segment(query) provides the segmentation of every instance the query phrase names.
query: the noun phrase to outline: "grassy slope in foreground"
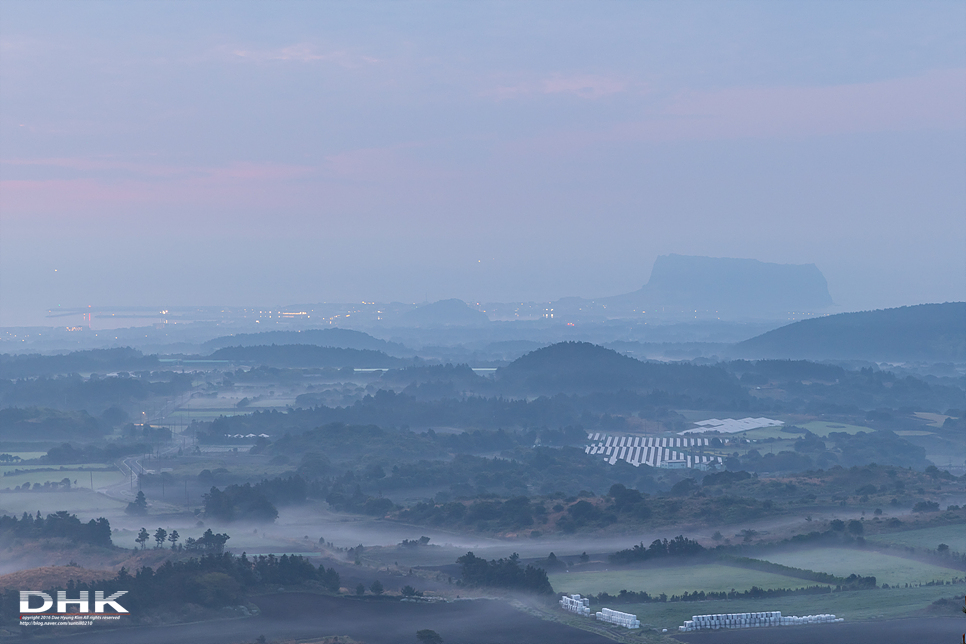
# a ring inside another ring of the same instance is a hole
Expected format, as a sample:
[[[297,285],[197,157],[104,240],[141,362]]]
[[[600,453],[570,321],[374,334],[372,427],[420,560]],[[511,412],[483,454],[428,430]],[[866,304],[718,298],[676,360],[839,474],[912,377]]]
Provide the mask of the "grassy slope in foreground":
[[[854,573],[863,576],[875,576],[878,584],[886,583],[890,585],[901,584],[926,583],[937,579],[947,580],[964,578],[964,571],[934,565],[881,553],[842,548],[817,548],[765,555],[763,559],[791,567],[807,568],[840,576],[847,576]]]
[[[822,595],[792,596],[764,599],[718,600],[714,601],[634,604],[625,604],[608,606],[613,609],[636,614],[640,622],[659,628],[675,629],[693,615],[702,614],[773,611],[781,611],[783,615],[833,614],[848,620],[859,620],[911,616],[940,598],[961,597],[966,589],[966,584],[958,584],[949,586],[921,587],[917,588],[839,592]]]
[[[622,589],[630,591],[645,591],[653,596],[662,594],[679,595],[685,592],[747,590],[754,586],[766,589],[783,588],[798,588],[820,584],[810,581],[777,574],[716,564],[700,564],[692,566],[663,567],[571,573],[555,573],[548,576],[556,592],[577,593],[585,595],[595,595],[601,592],[616,594]]]
[[[840,314],[800,321],[768,332],[735,345],[734,352],[737,356],[752,358],[801,359],[860,359],[901,361],[918,360],[942,362],[960,362],[966,359],[966,335],[962,332],[966,322],[966,302],[955,302]]]
[[[867,536],[868,541],[879,543],[885,543],[929,549],[936,549],[939,544],[944,543],[949,546],[951,550],[958,552],[966,552],[966,525],[962,524],[950,525],[874,535]]]

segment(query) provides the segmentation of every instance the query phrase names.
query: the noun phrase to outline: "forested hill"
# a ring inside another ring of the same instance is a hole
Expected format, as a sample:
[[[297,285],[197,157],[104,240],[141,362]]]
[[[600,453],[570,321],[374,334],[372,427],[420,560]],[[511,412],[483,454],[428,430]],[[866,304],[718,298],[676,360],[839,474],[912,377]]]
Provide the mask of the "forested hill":
[[[139,371],[155,369],[160,365],[156,355],[145,356],[138,350],[127,348],[113,348],[79,351],[58,355],[23,354],[19,355],[0,354],[0,379],[14,379],[77,373],[98,373],[102,374],[120,371]]]
[[[348,367],[359,368],[400,368],[414,364],[415,359],[405,359],[392,357],[380,351],[325,347],[313,345],[297,344],[225,347],[212,353],[209,358],[213,360],[226,360],[274,367],[313,368],[329,367],[336,368]]]
[[[583,342],[563,342],[530,352],[497,372],[497,380],[503,390],[539,394],[608,392],[623,390],[634,391],[661,391],[709,397],[743,398],[745,394],[735,377],[718,367],[650,362],[643,362],[597,345]]]
[[[294,330],[237,334],[215,338],[204,343],[203,348],[210,351],[233,346],[254,346],[276,344],[300,344],[349,349],[380,351],[398,357],[412,356],[412,351],[402,344],[381,340],[361,331],[337,328]]]
[[[817,359],[860,359],[880,361],[905,361],[960,362],[966,361],[966,301],[841,314],[801,321],[771,331],[735,345],[734,352],[737,356],[751,358]]]

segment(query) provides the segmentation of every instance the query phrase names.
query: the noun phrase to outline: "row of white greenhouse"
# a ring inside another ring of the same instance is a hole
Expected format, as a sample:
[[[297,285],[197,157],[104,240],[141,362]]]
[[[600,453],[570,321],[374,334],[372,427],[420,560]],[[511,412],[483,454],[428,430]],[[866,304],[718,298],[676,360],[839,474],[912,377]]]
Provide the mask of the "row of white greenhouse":
[[[606,608],[603,608],[601,611],[596,613],[596,620],[632,629],[640,628],[640,623],[635,614],[625,613]]]
[[[712,465],[721,465],[722,459],[717,456],[711,456],[693,452],[703,452],[704,448],[709,447],[709,438],[652,437],[630,436],[612,436],[605,434],[596,433],[587,435],[592,444],[585,446],[585,453],[589,455],[602,456],[611,466],[622,460],[636,467],[643,465],[664,468],[686,468],[707,469]]]
[[[776,626],[788,626],[840,622],[845,621],[832,614],[824,614],[804,616],[782,616],[780,611],[771,611],[767,612],[741,613],[703,615],[696,615],[679,627],[679,631],[685,632],[703,630],[750,628]]]
[[[612,610],[613,609],[604,608],[595,614],[596,619],[599,621],[629,628],[639,628],[640,624],[635,615]],[[564,610],[585,617],[589,617],[591,613],[589,606],[589,598],[583,598],[578,594],[562,596],[559,603]]]
[[[707,630],[750,628],[778,626],[790,626],[841,622],[845,621],[832,614],[823,614],[804,616],[782,616],[780,611],[695,615],[678,628],[680,632]],[[604,608],[595,614],[596,620],[632,629],[640,628],[640,622],[634,614],[617,611],[608,608]],[[589,598],[585,598],[578,594],[562,596],[559,603],[564,610],[587,618],[591,615]]]
[[[583,616],[590,616],[589,598],[582,598],[578,593],[570,596],[565,595],[561,598],[560,603],[561,607],[566,611]]]

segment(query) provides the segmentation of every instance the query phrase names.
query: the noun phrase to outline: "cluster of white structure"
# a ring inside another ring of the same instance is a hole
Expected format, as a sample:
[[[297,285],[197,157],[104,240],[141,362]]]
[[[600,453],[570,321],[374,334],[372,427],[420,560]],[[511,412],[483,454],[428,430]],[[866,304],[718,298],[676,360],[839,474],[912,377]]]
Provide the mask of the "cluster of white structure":
[[[602,611],[596,613],[596,620],[632,629],[640,628],[640,623],[635,614],[625,613],[606,608],[603,608]]]
[[[723,460],[718,456],[696,455],[684,450],[702,449],[709,446],[709,438],[650,437],[630,436],[610,436],[606,434],[595,433],[588,435],[588,440],[594,443],[585,447],[585,454],[603,456],[612,466],[621,459],[637,467],[643,464],[654,467],[671,468],[697,468],[702,469],[712,464],[720,464]]]
[[[565,610],[582,616],[590,616],[589,599],[587,598],[583,598],[578,594],[570,595],[570,596],[565,595],[561,598],[560,603],[561,607]]]
[[[696,615],[679,627],[679,631],[684,632],[707,630],[749,628],[775,626],[787,626],[811,624],[840,622],[845,621],[831,614],[812,615],[803,617],[793,616],[783,617],[780,611],[721,614],[703,615]]]
[[[736,433],[761,428],[782,426],[785,422],[762,417],[760,418],[726,419],[723,420],[714,418],[693,423],[700,428],[679,432],[681,435],[714,431],[721,433]]]
[[[240,439],[245,438],[251,439],[256,438],[269,438],[269,435],[263,433],[261,434],[256,434],[250,433],[248,434],[225,434],[225,437],[228,438]]]

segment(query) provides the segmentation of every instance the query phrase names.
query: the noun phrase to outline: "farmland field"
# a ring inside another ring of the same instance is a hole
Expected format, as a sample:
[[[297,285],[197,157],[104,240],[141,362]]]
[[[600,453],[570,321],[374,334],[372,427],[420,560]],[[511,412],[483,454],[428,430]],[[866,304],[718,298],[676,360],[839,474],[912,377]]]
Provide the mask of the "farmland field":
[[[46,455],[46,451],[11,451],[5,448],[6,449],[0,449],[0,453],[5,453],[11,456],[18,457],[23,460],[27,460],[39,458],[42,456]]]
[[[799,438],[802,434],[794,434],[786,432],[782,432],[779,427],[764,427],[745,431],[738,433],[741,437],[751,440],[760,440],[772,438],[782,441],[789,441],[793,442]]]
[[[813,421],[800,426],[815,434],[823,437],[834,432],[842,432],[850,434],[855,434],[861,432],[871,432],[875,431],[868,427],[851,425],[843,423],[832,423],[821,421]]]
[[[898,532],[874,535],[867,537],[870,542],[896,544],[902,546],[907,546],[934,549],[942,542],[949,546],[951,550],[959,552],[966,552],[966,525],[959,524],[943,526]]]
[[[749,599],[615,605],[609,607],[619,610],[636,614],[642,623],[659,628],[675,629],[694,614],[706,614],[735,612],[780,611],[785,615],[834,614],[847,620],[875,619],[911,616],[938,599],[961,596],[966,589],[966,584],[958,584],[951,586],[944,586],[840,592],[821,595],[793,596],[764,599]]]
[[[948,580],[962,578],[965,572],[885,554],[845,548],[816,548],[812,549],[765,555],[763,559],[788,566],[830,573],[840,576],[847,576],[854,573],[863,576],[875,576],[879,584],[886,583],[890,585],[903,584],[924,583],[935,580]]]
[[[940,428],[942,427],[945,420],[949,418],[949,416],[941,414],[922,412],[916,412],[914,415],[919,418],[929,421],[929,426]]]
[[[24,512],[34,513],[40,508],[48,508],[67,509],[71,512],[80,515],[85,519],[94,518],[101,516],[111,516],[124,509],[126,503],[119,501],[113,500],[102,494],[96,494],[82,488],[68,492],[8,492],[0,493],[0,514],[14,514],[18,515]]]
[[[504,601],[483,600],[431,604],[357,600],[302,593],[261,596],[254,600],[261,610],[261,615],[248,619],[234,619],[167,626],[80,632],[63,630],[57,638],[79,644],[125,644],[134,641],[144,644],[165,644],[169,642],[206,642],[212,644],[236,644],[254,641],[258,634],[266,635],[268,641],[316,640],[325,635],[346,635],[373,644],[415,643],[417,629],[433,629],[448,643],[477,644],[509,644],[514,642],[585,644],[607,644],[613,640],[556,622],[544,621],[513,608]]]
[[[646,591],[652,595],[666,594],[670,595],[699,590],[714,591],[746,590],[754,586],[765,588],[797,588],[816,584],[809,581],[782,575],[738,568],[716,564],[704,564],[692,566],[682,566],[624,570],[560,573],[548,575],[555,591],[589,595],[604,592],[616,594],[622,589],[630,591]]]
[[[77,480],[76,487],[90,487],[92,475],[94,487],[101,487],[117,482],[122,475],[116,468],[108,471],[90,471],[93,470],[103,470],[109,466],[102,463],[92,463],[57,467],[51,470],[49,465],[24,465],[0,466],[0,489],[17,487],[27,482],[32,483],[59,482],[68,477],[72,482]],[[22,470],[16,474],[8,474],[17,470]]]

